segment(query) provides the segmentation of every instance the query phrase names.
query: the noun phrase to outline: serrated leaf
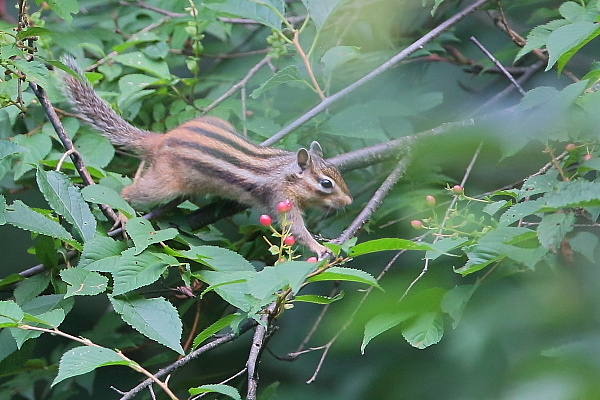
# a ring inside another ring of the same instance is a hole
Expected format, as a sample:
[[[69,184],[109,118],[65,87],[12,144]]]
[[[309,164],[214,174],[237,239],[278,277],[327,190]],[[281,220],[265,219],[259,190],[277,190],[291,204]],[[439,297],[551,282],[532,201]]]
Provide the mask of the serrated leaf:
[[[187,251],[179,252],[179,255],[199,262],[208,266],[216,271],[245,271],[256,272],[254,266],[239,254],[224,248],[216,246],[193,246]]]
[[[405,339],[414,347],[419,349],[423,349],[439,342],[443,336],[444,330],[443,320],[440,313],[432,312],[423,313],[416,316],[403,324],[402,329],[402,333]]]
[[[137,365],[130,361],[126,360],[116,352],[107,348],[92,346],[80,346],[72,349],[63,354],[60,361],[58,373],[52,384],[52,387],[65,379],[87,373],[92,371],[99,367],[113,365]]]
[[[195,337],[193,343],[193,349],[195,349],[206,340],[223,329],[229,326],[235,320],[239,318],[239,314],[235,313],[236,314],[230,314],[223,317],[206,328]]]
[[[45,3],[61,18],[67,22],[71,22],[72,18],[71,14],[79,13],[79,6],[77,0],[47,0],[43,3]],[[42,0],[35,0],[38,5],[42,3]]]
[[[441,302],[441,311],[449,315],[452,320],[452,327],[456,328],[462,317],[465,308],[478,285],[467,284],[469,285],[459,285],[447,291],[444,295]]]
[[[307,280],[308,282],[325,281],[337,280],[364,283],[377,288],[381,289],[376,280],[372,275],[364,271],[356,269],[343,267],[332,267],[325,271],[311,277]]]
[[[52,142],[49,136],[44,134],[37,134],[33,135],[18,135],[13,138],[13,142],[29,150],[29,151],[21,153],[21,162],[15,166],[14,173],[15,174],[14,178],[15,180],[19,179],[27,172],[35,168],[34,165],[48,155],[52,147]]]
[[[0,328],[12,326],[16,326],[20,322],[21,322],[24,316],[24,313],[20,307],[13,301],[0,301]]]
[[[508,225],[513,223],[517,221],[530,215],[538,213],[543,206],[545,202],[541,199],[536,199],[522,202],[514,205],[509,208],[500,216],[499,220],[500,224],[504,225]]]
[[[74,141],[74,145],[80,154],[87,167],[94,167],[100,169],[105,168],[113,158],[115,153],[115,149],[107,138],[95,132],[83,130],[78,132]]]
[[[92,271],[105,272],[111,273],[114,281],[113,296],[123,294],[143,286],[153,283],[161,277],[166,268],[172,265],[179,265],[179,261],[175,258],[161,253],[153,253],[148,251],[135,255],[135,249],[132,248],[123,252],[121,255],[107,257],[93,262],[85,266],[85,269]]]
[[[468,239],[459,237],[452,236],[452,237],[443,238],[434,243],[429,244],[432,249],[426,252],[425,258],[433,260],[447,253],[451,250],[459,247],[468,241]]]
[[[260,306],[258,300],[249,295],[249,291],[247,281],[256,275],[256,271],[202,271],[194,275],[209,285],[208,290],[213,290],[227,302],[244,312],[248,313],[252,310]]]
[[[64,217],[78,232],[84,241],[91,239],[96,234],[96,221],[87,204],[83,199],[79,190],[72,184],[67,176],[60,172],[56,171],[51,171],[47,172],[38,166],[37,175],[37,182],[40,189],[46,200],[55,212]]]
[[[265,92],[269,90],[282,84],[293,82],[300,82],[306,84],[310,86],[305,80],[301,78],[297,69],[295,65],[291,65],[284,68],[279,71],[256,89],[251,93],[251,98],[256,99],[259,97]]]
[[[78,265],[80,268],[84,268],[95,261],[101,260],[101,259],[113,256],[120,255],[123,251],[127,249],[127,245],[121,241],[116,241],[108,237],[100,236],[96,236],[84,244],[83,251]]]
[[[596,207],[600,206],[600,186],[597,182],[593,182],[584,180],[575,180],[577,181],[557,182],[554,190],[544,195],[545,205],[554,209],[564,208],[585,207]]]
[[[35,315],[25,314],[23,321],[25,324],[33,326],[47,328],[57,328],[63,321],[66,315],[64,309],[55,309]],[[11,333],[16,343],[18,348],[21,348],[22,346],[27,340],[36,338],[42,335],[43,332],[35,330],[23,329],[12,329]]]
[[[4,196],[0,194],[0,225],[2,225],[6,224],[6,216],[5,216],[7,204],[6,205],[6,200]]]
[[[544,25],[540,25],[533,28],[530,32],[527,37],[525,46],[518,52],[515,58],[515,62],[517,61],[532,50],[545,47],[549,37],[552,32],[562,26],[568,24],[568,21],[560,19],[551,21]]]
[[[218,393],[226,396],[231,398],[235,400],[242,400],[238,390],[230,386],[222,384],[208,384],[195,388],[190,388],[189,391],[190,395],[197,395],[203,393]]]
[[[124,321],[136,330],[147,337],[183,355],[184,351],[180,344],[182,332],[182,324],[176,308],[170,303],[163,298],[155,298],[147,299],[142,297],[132,296],[127,297],[123,296],[118,298],[110,297],[110,301],[117,313],[120,314]]]
[[[24,147],[10,141],[6,140],[0,140],[0,160],[1,160],[8,156],[29,151],[28,149]]]
[[[329,304],[338,300],[342,299],[344,296],[344,292],[342,291],[334,297],[323,296],[317,295],[299,295],[294,297],[293,301],[305,302],[324,305]]]
[[[103,292],[107,289],[108,280],[107,278],[94,271],[90,271],[80,268],[68,268],[60,272],[61,279],[68,284],[67,291],[64,297],[68,297],[76,295],[95,295]]]
[[[213,10],[225,13],[237,17],[250,19],[265,25],[275,30],[280,30],[282,23],[280,16],[284,14],[284,3],[280,0],[267,0],[263,1],[257,0],[246,0],[248,1],[234,2],[205,2],[204,6]],[[274,10],[278,10],[278,15]]]
[[[106,204],[121,211],[127,218],[132,218],[135,214],[135,210],[113,189],[102,185],[97,184],[84,187],[81,192],[86,201],[97,204]]]
[[[548,214],[543,216],[537,229],[537,235],[541,244],[546,248],[552,250],[558,249],[565,235],[573,229],[573,225],[575,221],[575,216],[571,213],[554,213],[552,214]]]
[[[545,71],[550,70],[559,59],[571,50],[578,48],[600,34],[600,29],[595,23],[587,21],[580,21],[560,27],[553,31],[548,37],[546,46],[549,54],[548,64]],[[568,59],[562,61],[562,66],[558,66],[560,71]]]
[[[366,347],[371,340],[381,334],[393,328],[414,315],[415,311],[404,311],[399,313],[383,313],[377,315],[367,322],[365,326],[363,340],[361,346],[361,354],[363,354]]]
[[[157,231],[155,231],[150,221],[144,218],[138,217],[127,221],[127,232],[135,244],[135,254],[139,254],[151,245],[160,242],[169,240],[174,238],[179,234],[176,228],[169,228]]]
[[[64,241],[70,244],[80,250],[82,246],[58,223],[33,210],[18,199],[5,211],[6,222],[16,227],[36,233],[56,238]]]
[[[350,257],[354,257],[375,252],[393,250],[420,250],[429,251],[434,250],[428,243],[418,243],[408,240],[396,238],[384,238],[382,239],[377,239],[361,243],[351,248],[349,255]]]
[[[142,71],[162,79],[170,79],[171,75],[167,63],[163,60],[153,60],[147,57],[142,52],[127,52],[129,53],[120,54],[114,57],[115,61]]]
[[[591,262],[595,262],[595,251],[598,245],[599,240],[597,235],[590,232],[580,231],[575,236],[570,239],[570,244],[573,251],[581,253],[584,256]]]

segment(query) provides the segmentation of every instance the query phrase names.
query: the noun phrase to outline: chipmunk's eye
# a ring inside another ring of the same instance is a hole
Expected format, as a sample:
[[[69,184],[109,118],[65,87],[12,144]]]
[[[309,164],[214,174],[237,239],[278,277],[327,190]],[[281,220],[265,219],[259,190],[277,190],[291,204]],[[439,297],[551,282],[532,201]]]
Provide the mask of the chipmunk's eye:
[[[328,179],[320,179],[319,182],[322,187],[326,189],[330,189],[333,188],[333,183]]]

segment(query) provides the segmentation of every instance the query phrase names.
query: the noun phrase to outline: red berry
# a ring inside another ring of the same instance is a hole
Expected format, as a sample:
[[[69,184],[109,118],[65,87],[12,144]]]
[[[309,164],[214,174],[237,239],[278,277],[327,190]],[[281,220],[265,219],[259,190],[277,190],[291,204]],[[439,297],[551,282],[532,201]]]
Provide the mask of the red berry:
[[[435,196],[429,195],[427,196],[426,197],[426,202],[428,206],[433,207],[435,206],[436,202]]]
[[[583,161],[587,161],[593,158],[592,154],[588,154],[590,153],[586,154],[583,157]]]
[[[259,217],[259,223],[264,226],[270,226],[272,223],[272,218],[268,215],[264,214]]]
[[[413,228],[418,229],[423,228],[423,222],[419,220],[412,220],[410,223]]]
[[[295,244],[295,238],[292,236],[288,236],[284,238],[284,244],[287,246],[291,246]]]
[[[307,262],[316,263],[318,261],[317,257],[316,257],[312,256],[314,257],[310,257],[306,260]]]
[[[568,152],[570,152],[574,151],[577,147],[574,143],[570,143],[565,146],[565,150]]]
[[[282,201],[277,204],[277,211],[280,213],[285,213],[291,210],[292,206],[292,204],[291,200],[287,199],[283,201]]]
[[[462,186],[458,185],[454,185],[451,190],[455,195],[460,195],[464,193],[464,188]]]

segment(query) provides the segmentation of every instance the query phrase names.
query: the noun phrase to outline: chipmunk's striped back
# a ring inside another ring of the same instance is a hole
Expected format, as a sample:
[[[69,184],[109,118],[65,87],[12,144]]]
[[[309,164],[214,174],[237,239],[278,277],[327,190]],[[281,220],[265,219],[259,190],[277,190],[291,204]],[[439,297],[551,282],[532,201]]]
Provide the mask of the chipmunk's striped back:
[[[63,78],[68,96],[77,112],[79,117],[97,129],[113,143],[138,152],[149,165],[133,184],[123,189],[122,196],[135,207],[148,207],[164,203],[179,197],[190,197],[202,194],[211,194],[260,207],[276,214],[277,203],[289,198],[295,206],[287,215],[287,220],[292,222],[292,231],[297,240],[322,256],[328,250],[313,239],[304,225],[301,212],[305,207],[338,208],[350,204],[352,200],[348,189],[337,168],[323,159],[321,147],[317,142],[313,142],[308,150],[303,148],[294,152],[256,145],[237,134],[229,122],[213,117],[202,117],[187,122],[164,134],[153,133],[133,127],[114,112],[109,105],[99,98],[85,78],[63,74]],[[64,63],[81,75],[81,71],[72,59],[66,58]]]

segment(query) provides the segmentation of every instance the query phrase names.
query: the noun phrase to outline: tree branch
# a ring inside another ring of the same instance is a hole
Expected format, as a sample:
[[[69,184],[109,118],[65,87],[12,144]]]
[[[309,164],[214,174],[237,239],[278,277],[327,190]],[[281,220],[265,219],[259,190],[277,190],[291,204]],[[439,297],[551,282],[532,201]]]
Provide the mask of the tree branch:
[[[69,155],[78,173],[86,185],[91,185],[95,184],[90,174],[87,170],[83,161],[79,153],[74,147],[73,143],[67,134],[60,120],[48,98],[43,88],[32,82],[30,82],[30,86],[43,108],[48,118],[64,147],[70,154]],[[103,214],[111,221],[115,223],[119,220],[117,215],[108,205],[100,204],[99,207]]]
[[[328,97],[316,106],[290,124],[262,143],[262,145],[268,146],[273,144],[281,139],[305,123],[337,101],[345,97],[355,90],[392,68],[398,63],[420,49],[425,45],[450,28],[490,0],[476,0],[474,3],[468,6],[417,40],[412,44],[383,64],[362,78],[331,96]]]
[[[201,355],[219,346],[229,342],[235,339],[244,333],[250,330],[257,325],[257,321],[251,320],[239,328],[238,332],[233,332],[218,338],[204,345],[168,366],[157,371],[153,376],[159,378],[175,370]],[[131,399],[138,393],[152,383],[152,379],[147,379],[135,387],[124,393],[120,400],[126,400]]]

